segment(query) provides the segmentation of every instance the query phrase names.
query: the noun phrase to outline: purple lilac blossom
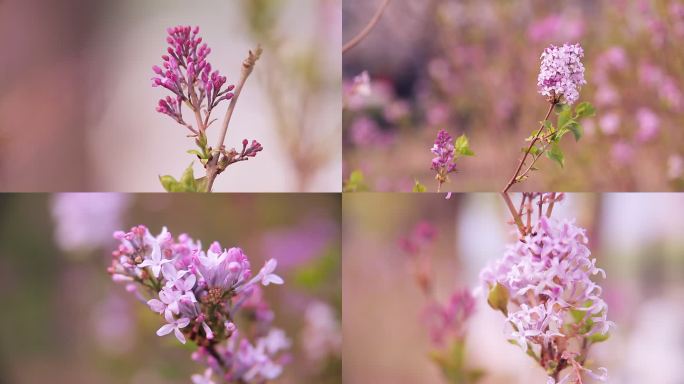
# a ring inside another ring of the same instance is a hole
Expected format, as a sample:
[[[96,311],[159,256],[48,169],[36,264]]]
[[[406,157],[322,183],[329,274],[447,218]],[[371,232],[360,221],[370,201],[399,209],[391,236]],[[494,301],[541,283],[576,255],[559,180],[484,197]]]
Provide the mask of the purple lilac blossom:
[[[503,257],[487,266],[481,273],[480,278],[488,288],[503,287],[508,293],[507,322],[510,326],[506,332],[508,338],[526,352],[530,350],[539,356],[548,355],[551,351],[556,364],[563,354],[576,353],[570,349],[571,340],[596,335],[605,335],[614,325],[607,317],[607,305],[601,297],[602,288],[591,279],[598,274],[605,278],[605,272],[596,266],[596,259],[591,258],[586,231],[568,220],[559,221],[542,216],[531,233],[508,247]],[[549,368],[542,357],[540,362],[545,369]]]
[[[169,46],[166,54],[162,56],[162,66],[153,66],[155,77],[151,80],[154,87],[164,87],[173,93],[175,97],[167,97],[159,101],[157,111],[169,116],[179,123],[185,125],[180,107],[185,103],[189,104],[193,110],[198,111],[205,108],[207,114],[223,100],[229,100],[234,96],[232,92],[234,85],[228,85],[224,88],[226,77],[220,75],[217,70],[212,71],[212,66],[207,60],[211,50],[199,35],[199,27],[179,26],[167,29],[167,42]]]
[[[578,44],[565,44],[560,47],[552,45],[544,50],[541,56],[541,61],[540,72],[538,76],[538,81],[539,93],[547,97],[554,102],[558,102],[562,96],[567,104],[571,105],[579,99],[579,91],[582,85],[586,84],[584,76],[584,67],[581,61],[584,55],[582,47]]]
[[[437,173],[436,177],[440,182],[440,184],[447,180],[447,175],[455,171],[456,169],[456,165],[454,159],[454,144],[452,136],[447,131],[442,129],[439,132],[431,151],[436,157],[432,158],[431,169]]]
[[[198,355],[210,368],[202,375],[193,375],[192,380],[196,383],[211,383],[213,375],[224,378],[229,382],[244,383],[262,383],[267,380],[272,380],[282,372],[282,357],[276,354],[289,347],[289,342],[282,331],[272,328],[273,315],[263,298],[260,285],[283,284],[283,279],[274,273],[278,261],[270,258],[254,277],[248,258],[240,248],[225,249],[217,242],[212,243],[205,252],[200,243],[184,234],[175,239],[165,227],[159,235],[153,236],[145,226],[135,226],[128,232],[116,231],[113,236],[121,243],[112,254],[112,264],[108,270],[114,281],[127,284],[127,289],[165,319],[165,324],[158,329],[157,335],[163,336],[171,334],[183,344],[190,340],[199,346]],[[234,321],[237,314],[242,312],[250,314],[245,318],[251,319],[259,331],[254,346],[244,335],[237,344],[238,329]]]

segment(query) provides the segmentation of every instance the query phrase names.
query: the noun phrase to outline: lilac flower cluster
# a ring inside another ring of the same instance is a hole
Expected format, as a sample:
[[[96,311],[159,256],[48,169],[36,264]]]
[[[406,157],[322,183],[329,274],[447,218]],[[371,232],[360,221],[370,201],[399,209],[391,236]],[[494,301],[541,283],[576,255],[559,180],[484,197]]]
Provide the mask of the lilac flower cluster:
[[[215,241],[205,253],[199,242],[182,233],[176,240],[164,227],[160,235],[154,236],[143,225],[134,227],[127,233],[120,231],[114,233],[114,237],[121,243],[113,253],[112,264],[108,270],[115,282],[121,282],[127,284],[127,290],[146,303],[152,311],[162,315],[166,322],[156,333],[160,336],[172,334],[184,345],[189,339],[199,347],[193,358],[209,366],[205,374],[192,376],[195,383],[212,383],[212,377],[219,377],[222,382],[259,383],[275,378],[282,370],[282,357],[279,353],[288,348],[290,343],[283,332],[270,326],[274,316],[267,303],[263,299],[260,285],[283,284],[283,280],[273,273],[278,263],[275,259],[268,260],[258,273],[253,277],[249,260],[240,248],[224,249]],[[238,330],[236,317],[240,312],[252,323]],[[253,344],[247,337],[248,333],[255,339]]]
[[[582,47],[578,44],[565,44],[560,47],[552,45],[544,50],[541,56],[541,65],[538,80],[539,93],[548,97],[551,102],[558,103],[563,96],[565,103],[570,105],[576,102],[579,97],[579,91],[582,85],[586,83],[584,76],[584,67],[581,61],[584,55]]]
[[[453,172],[456,170],[456,166],[454,158],[455,154],[454,150],[455,150],[453,139],[451,135],[447,131],[442,129],[439,132],[431,151],[436,156],[432,160],[431,169],[437,172],[436,178],[440,185],[448,180],[448,174]]]
[[[450,335],[457,340],[462,340],[465,338],[467,322],[475,311],[475,300],[469,289],[462,289],[454,292],[445,305],[438,303],[434,303],[426,308],[426,319],[433,342],[439,345],[443,345]]]
[[[599,274],[605,277],[605,272],[596,266],[596,259],[590,258],[590,251],[587,247],[588,240],[584,229],[578,227],[571,221],[558,221],[542,216],[531,232],[508,248],[503,257],[481,271],[481,278],[490,290],[490,303],[506,314],[510,329],[507,333],[509,339],[535,358],[550,376],[549,383],[555,383],[564,368],[574,368],[557,383],[565,383],[584,372],[604,380],[606,375],[605,369],[599,368],[600,375],[592,373],[580,365],[586,357],[587,349],[593,341],[604,337],[614,324],[607,320],[607,306],[601,297],[602,288],[591,280],[592,276]]]
[[[205,108],[207,116],[221,101],[232,99],[234,85],[228,85],[223,88],[227,80],[225,76],[221,76],[217,70],[212,71],[212,65],[206,60],[211,50],[199,35],[199,27],[179,26],[167,29],[168,54],[162,56],[163,62],[162,67],[154,66],[153,70],[156,75],[153,79],[152,85],[156,87],[161,86],[171,91],[177,97],[167,97],[159,101],[157,111],[170,116],[179,123],[185,125],[181,111],[182,104],[186,103],[195,113]]]

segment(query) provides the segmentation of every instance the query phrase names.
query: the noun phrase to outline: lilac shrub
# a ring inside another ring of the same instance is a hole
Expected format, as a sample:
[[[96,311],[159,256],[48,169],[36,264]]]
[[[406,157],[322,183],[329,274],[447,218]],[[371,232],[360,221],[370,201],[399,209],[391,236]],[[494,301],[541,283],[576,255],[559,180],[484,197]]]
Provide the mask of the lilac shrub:
[[[592,280],[596,275],[605,278],[605,271],[596,266],[596,259],[591,257],[586,230],[577,226],[573,220],[557,220],[549,217],[551,212],[542,215],[542,206],[559,200],[547,195],[529,194],[528,212],[538,196],[540,217],[537,223],[526,229],[520,239],[508,246],[502,258],[495,261],[482,270],[480,278],[489,291],[488,300],[491,307],[505,314],[507,325],[506,336],[511,343],[516,345],[538,362],[548,375],[548,384],[582,382],[582,376],[587,375],[601,381],[607,381],[607,372],[605,368],[588,369],[587,358],[591,345],[608,339],[608,332],[614,325],[607,317],[608,308],[601,296],[602,288]]]
[[[154,237],[145,226],[139,225],[127,232],[117,231],[113,236],[121,243],[112,254],[112,263],[108,270],[115,282],[124,283],[127,290],[149,306],[150,310],[160,315],[165,321],[156,334],[161,337],[170,335],[185,345],[189,340],[198,347],[192,358],[207,367],[204,373],[192,376],[193,383],[261,383],[276,378],[281,374],[285,357],[283,352],[289,348],[290,341],[282,330],[272,327],[274,315],[262,294],[262,286],[283,284],[283,279],[274,273],[277,263],[275,259],[269,259],[256,275],[252,274],[250,262],[241,248],[225,249],[216,241],[204,252],[200,242],[183,233],[175,239],[165,227],[160,234]],[[238,327],[238,315],[244,315],[245,323]]]
[[[241,76],[237,86],[227,83],[227,78],[214,69],[208,59],[211,50],[199,35],[199,27],[177,26],[167,30],[168,35],[166,40],[169,46],[166,54],[162,56],[162,65],[152,67],[155,76],[152,80],[152,86],[164,88],[173,94],[159,100],[156,110],[160,113],[166,115],[189,130],[189,137],[193,137],[199,149],[187,151],[197,157],[206,170],[206,176],[195,180],[191,164],[181,179],[177,180],[171,176],[164,176],[159,179],[168,192],[200,192],[211,191],[215,177],[224,171],[229,165],[255,157],[263,148],[258,141],[244,139],[240,150],[233,148],[227,151],[224,146],[228,125],[243,85],[261,54],[261,48],[249,52],[249,56],[243,63]],[[224,102],[230,103],[222,123],[218,144],[213,148],[208,145],[207,130],[216,120],[211,113]],[[184,105],[188,110],[195,122],[187,122],[183,113]]]

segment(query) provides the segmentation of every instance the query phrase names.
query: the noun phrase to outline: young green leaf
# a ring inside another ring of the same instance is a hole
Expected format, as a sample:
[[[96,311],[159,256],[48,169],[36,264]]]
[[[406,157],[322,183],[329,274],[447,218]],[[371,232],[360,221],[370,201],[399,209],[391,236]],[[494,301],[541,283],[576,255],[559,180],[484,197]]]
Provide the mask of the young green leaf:
[[[574,116],[578,119],[594,116],[596,112],[596,110],[594,106],[588,102],[582,102],[576,107],[575,112],[576,116]]]
[[[558,118],[558,129],[562,131],[571,120],[572,118],[572,114],[570,108],[568,107],[569,108],[565,108],[559,113]]]
[[[415,180],[415,183],[412,191],[414,192],[418,192],[423,193],[421,192],[426,192],[426,187],[419,182],[418,180]]]
[[[166,176],[159,176],[159,179],[164,189],[168,192],[177,192],[178,186],[178,182],[174,177],[169,175],[164,175]]]
[[[571,131],[576,141],[579,141],[583,134],[583,129],[581,125],[575,120],[571,120],[567,127],[569,131]]]
[[[194,179],[193,163],[191,163],[186,169],[181,177],[180,182],[185,192],[197,192],[195,177]]]
[[[552,143],[551,147],[546,153],[547,157],[552,160],[559,164],[562,169],[564,166],[564,156],[562,151],[560,147],[557,143]]]
[[[469,148],[469,141],[466,135],[463,134],[457,138],[454,143],[455,152],[457,155],[468,156],[473,156],[476,154]]]

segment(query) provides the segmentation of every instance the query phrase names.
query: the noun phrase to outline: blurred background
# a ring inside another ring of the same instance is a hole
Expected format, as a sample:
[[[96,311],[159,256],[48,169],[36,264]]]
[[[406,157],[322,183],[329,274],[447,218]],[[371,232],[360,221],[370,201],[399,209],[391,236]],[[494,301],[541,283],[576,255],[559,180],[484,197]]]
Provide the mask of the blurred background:
[[[122,1],[95,2],[87,0],[1,0],[0,9],[0,72],[0,189],[7,191],[163,191],[157,176],[170,174],[178,178],[194,157],[185,152],[196,145],[186,135],[186,129],[155,110],[158,100],[168,94],[160,88],[151,88],[152,66],[161,64],[161,55],[166,52],[166,28],[180,24],[201,26],[201,35],[212,50],[209,60],[232,84],[238,80],[242,61],[259,42],[265,50],[237,105],[225,147],[239,146],[244,138],[259,140],[265,148],[256,159],[230,167],[217,181],[215,191],[340,191],[341,172],[341,129],[340,94],[341,0],[269,0],[205,1],[200,5],[182,0]],[[209,129],[209,141],[214,144],[218,136],[216,125]],[[214,113],[221,120],[226,108],[225,103]],[[195,174],[203,171],[195,160]]]
[[[225,247],[240,246],[254,265],[262,265],[269,257],[278,259],[278,274],[284,278],[285,285],[263,290],[275,313],[274,326],[284,329],[292,343],[290,359],[277,383],[339,383],[341,379],[341,352],[340,197],[331,195],[187,195],[152,194],[136,195],[106,194],[17,195],[5,194],[0,197],[0,339],[0,383],[188,383],[191,375],[204,369],[191,360],[192,346],[183,347],[172,339],[158,337],[155,333],[164,320],[126,291],[123,285],[113,283],[106,271],[116,244],[111,234],[115,230],[144,224],[156,235],[164,225],[176,236],[185,232],[206,246],[216,239]]]
[[[579,143],[567,138],[561,145],[566,155],[566,167],[562,170],[548,159],[538,162],[540,170],[515,188],[523,190],[606,191],[663,191],[684,189],[684,93],[684,55],[678,44],[684,36],[684,3],[680,0],[639,0],[550,2],[538,0],[505,1],[452,0],[392,1],[374,30],[360,45],[343,55],[344,88],[349,91],[354,77],[367,70],[371,79],[371,95],[346,97],[343,116],[344,180],[355,170],[363,171],[368,189],[379,191],[409,191],[416,179],[433,191],[437,185],[430,170],[430,150],[439,129],[446,129],[455,137],[466,132],[477,157],[461,159],[456,173],[442,190],[465,191],[501,191],[514,172],[525,140],[544,116],[549,104],[536,92],[541,52],[549,45],[579,42],[584,48],[587,85],[580,92],[580,101],[589,101],[597,107],[597,117],[583,121],[585,135]],[[343,37],[346,42],[366,24],[381,1],[343,0]]]
[[[514,228],[506,223],[509,216],[502,199],[496,194],[453,194],[450,200],[434,194],[345,194],[343,198],[343,307],[344,360],[343,375],[345,383],[447,383],[429,356],[435,347],[430,340],[429,327],[424,318],[427,302],[414,279],[415,265],[399,245],[399,240],[411,232],[418,222],[426,221],[436,228],[438,235],[424,254],[431,260],[435,295],[444,303],[456,289],[479,287],[478,273],[487,263],[502,256],[506,244],[515,240]],[[684,210],[684,196],[677,194],[566,194],[564,202],[557,204],[553,214],[555,218],[576,218],[578,225],[587,229],[592,255],[607,274],[607,280],[599,279],[608,308],[608,318],[618,324],[607,341],[593,346],[590,353],[591,367],[608,367],[610,383],[621,384],[643,383],[678,384],[684,383],[684,274],[684,217],[672,213]],[[543,383],[546,377],[542,369],[518,347],[508,343],[504,335],[504,316],[489,307],[481,295],[476,301],[475,313],[468,323],[465,361],[471,368],[483,368],[487,374],[480,383]],[[519,201],[519,195],[514,195],[514,202]]]

